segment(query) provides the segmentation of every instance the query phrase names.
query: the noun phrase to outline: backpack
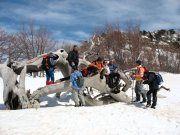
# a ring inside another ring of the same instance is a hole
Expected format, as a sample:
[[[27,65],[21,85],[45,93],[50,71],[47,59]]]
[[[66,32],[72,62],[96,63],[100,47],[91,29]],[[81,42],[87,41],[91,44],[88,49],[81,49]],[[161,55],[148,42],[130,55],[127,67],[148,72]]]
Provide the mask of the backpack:
[[[45,70],[48,70],[49,68],[49,61],[48,63],[49,59],[48,61],[49,58],[47,54],[45,55],[43,55],[43,59],[41,64],[41,68]]]
[[[51,58],[47,55],[49,54],[44,54],[46,55],[43,55],[43,59],[41,64],[41,68],[44,70],[48,70],[50,67],[54,67],[53,66],[50,61],[49,58]]]
[[[120,76],[119,73],[113,73],[109,74],[108,80],[108,84],[109,88],[114,88],[118,85],[120,80]]]
[[[157,84],[159,85],[163,84],[161,83],[164,82],[162,77],[161,74],[157,73],[155,73],[156,79]]]
[[[143,66],[144,70],[144,72],[149,72],[149,69],[147,67]]]
[[[84,84],[84,79],[82,75],[78,75],[77,77],[77,81],[76,82],[78,87],[82,88]]]

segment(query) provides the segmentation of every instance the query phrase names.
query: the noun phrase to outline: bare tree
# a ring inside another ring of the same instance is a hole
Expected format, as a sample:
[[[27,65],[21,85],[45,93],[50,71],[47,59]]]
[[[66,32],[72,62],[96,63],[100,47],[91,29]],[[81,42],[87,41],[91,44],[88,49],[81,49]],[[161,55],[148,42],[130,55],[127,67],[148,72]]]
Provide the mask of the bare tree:
[[[45,28],[44,27],[40,27],[35,29],[34,23],[32,22],[28,23],[30,24],[22,24],[22,29],[17,35],[17,36],[20,46],[19,46],[22,50],[24,55],[25,55],[27,59],[30,59],[35,57],[45,52],[53,51],[54,48],[57,42],[52,38],[52,34]]]
[[[107,24],[102,28],[97,30],[93,36],[87,41],[83,43],[82,48],[84,51],[90,47],[93,47],[89,53],[92,58],[95,59],[95,57],[99,56],[103,56],[110,59],[111,57],[115,58],[117,62],[123,70],[124,69],[131,68],[135,66],[135,62],[137,59],[141,59],[143,61],[143,65],[147,66],[151,70],[157,70],[175,72],[179,72],[180,59],[179,60],[180,54],[179,49],[180,44],[178,42],[174,43],[173,41],[173,45],[170,42],[169,45],[161,45],[159,44],[161,39],[160,35],[158,39],[154,40],[155,36],[149,32],[146,32],[146,34],[151,35],[151,38],[145,37],[142,36],[142,32],[140,30],[140,26],[141,25],[137,24],[128,23],[126,31],[122,31],[119,24],[115,24]],[[89,59],[87,59],[91,61],[93,60]]]
[[[5,56],[4,57],[5,53],[5,50],[8,43],[7,40],[8,35],[4,30],[0,28],[0,62],[2,62],[3,61]]]

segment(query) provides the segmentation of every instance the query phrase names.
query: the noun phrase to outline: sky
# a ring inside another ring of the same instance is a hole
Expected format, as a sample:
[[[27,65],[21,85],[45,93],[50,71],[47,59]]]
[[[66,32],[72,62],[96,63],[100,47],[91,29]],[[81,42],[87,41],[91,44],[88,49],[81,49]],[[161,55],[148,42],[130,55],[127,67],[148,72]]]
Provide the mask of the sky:
[[[98,29],[110,23],[111,24],[118,22],[122,28],[126,27],[128,22],[136,23],[140,24],[141,30],[154,31],[160,29],[180,29],[180,0],[0,0],[0,28],[4,29],[9,32],[17,32],[20,28],[22,26],[22,22],[26,22],[33,21],[34,25],[38,27],[41,26],[45,27],[52,33],[54,38],[59,41],[68,42],[72,42],[77,43],[88,39]]]

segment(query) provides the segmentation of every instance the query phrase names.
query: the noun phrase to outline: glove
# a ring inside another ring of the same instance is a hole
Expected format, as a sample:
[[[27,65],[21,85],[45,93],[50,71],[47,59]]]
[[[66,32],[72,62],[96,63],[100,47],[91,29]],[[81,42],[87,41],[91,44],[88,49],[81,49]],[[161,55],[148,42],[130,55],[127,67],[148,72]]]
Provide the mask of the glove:
[[[135,80],[135,75],[131,75],[131,79],[134,80]]]

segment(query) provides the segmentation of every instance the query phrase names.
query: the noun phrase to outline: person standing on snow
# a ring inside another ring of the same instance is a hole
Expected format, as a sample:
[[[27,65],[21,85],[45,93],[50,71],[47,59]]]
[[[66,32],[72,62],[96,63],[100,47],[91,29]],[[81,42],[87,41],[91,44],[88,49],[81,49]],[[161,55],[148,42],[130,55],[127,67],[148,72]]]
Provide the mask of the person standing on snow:
[[[79,60],[79,56],[78,49],[77,45],[74,45],[72,51],[69,52],[68,55],[67,59],[69,63],[69,65],[73,68],[77,69],[78,68]]]
[[[142,95],[143,100],[139,103],[145,103],[146,101],[146,96],[143,83],[143,78],[145,69],[144,68],[141,64],[141,62],[142,61],[138,60],[136,62],[136,71],[134,75],[133,74],[133,78],[135,78],[136,82],[135,86],[136,100],[133,102],[139,102]]]
[[[77,79],[78,81],[78,77],[82,77],[82,73],[78,70],[76,68],[72,68],[72,74],[70,76],[70,80],[72,89],[72,93],[75,104],[75,107],[84,106],[85,106],[85,102],[83,94],[83,87],[85,86],[80,87],[79,85],[78,87]]]
[[[43,56],[42,67],[45,71],[46,73],[46,85],[54,84],[54,79],[55,81],[54,77],[54,73],[55,65],[57,61],[57,59],[60,57],[58,55],[54,54],[51,52],[48,54]]]
[[[148,72],[148,71],[144,73],[144,77],[146,80],[142,83],[144,84],[148,84],[149,86],[149,90],[146,95],[147,95],[147,103],[146,107],[150,107],[155,109],[157,102],[157,92],[159,88],[159,86],[156,79],[157,79],[155,73],[151,72]],[[151,107],[151,105],[151,95],[153,95],[153,102]]]

